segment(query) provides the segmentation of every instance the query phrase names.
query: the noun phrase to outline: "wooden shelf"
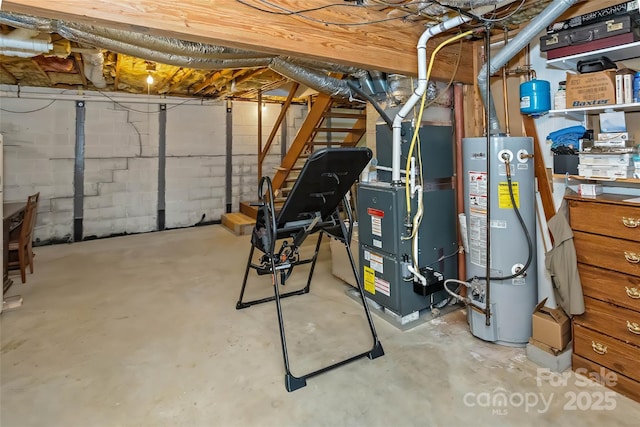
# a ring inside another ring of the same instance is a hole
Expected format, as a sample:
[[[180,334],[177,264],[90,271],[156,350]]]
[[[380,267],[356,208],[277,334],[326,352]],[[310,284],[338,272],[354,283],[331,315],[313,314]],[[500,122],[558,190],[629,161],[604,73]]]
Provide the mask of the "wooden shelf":
[[[627,112],[638,111],[640,110],[640,103],[632,103],[628,104],[616,104],[588,107],[576,108],[564,109],[550,110],[548,115],[578,115],[583,116],[581,115],[592,113],[592,114],[604,112],[608,110],[617,111],[623,111]]]
[[[610,178],[600,177],[602,178],[594,177],[585,177],[577,175],[553,174],[553,179],[564,179],[566,178],[583,181],[589,181],[610,182],[621,183],[636,184],[640,184],[640,179],[630,178]]]
[[[601,49],[594,51],[583,53],[555,59],[547,60],[547,64],[552,67],[565,70],[576,70],[578,61],[598,58],[604,55],[614,62],[625,60],[638,57],[638,53],[640,48],[640,41],[623,45]]]

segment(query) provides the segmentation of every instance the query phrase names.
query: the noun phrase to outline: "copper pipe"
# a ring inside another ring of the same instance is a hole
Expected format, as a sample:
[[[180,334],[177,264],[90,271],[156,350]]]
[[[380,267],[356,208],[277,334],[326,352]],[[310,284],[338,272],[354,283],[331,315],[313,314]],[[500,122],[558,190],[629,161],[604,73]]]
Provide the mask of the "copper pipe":
[[[455,177],[456,205],[457,214],[464,213],[464,180],[462,158],[462,140],[464,136],[464,107],[463,84],[457,82],[454,86],[454,115],[455,137]],[[458,280],[466,280],[465,254],[459,252],[458,257]],[[462,237],[458,229],[458,246],[462,247]],[[466,295],[466,286],[461,291],[461,295]]]
[[[510,134],[509,109],[507,86],[507,71],[508,63],[503,66],[502,71],[503,98],[504,111],[505,115],[505,127],[507,136],[511,135]],[[504,46],[508,45],[508,30],[505,26],[504,31]]]

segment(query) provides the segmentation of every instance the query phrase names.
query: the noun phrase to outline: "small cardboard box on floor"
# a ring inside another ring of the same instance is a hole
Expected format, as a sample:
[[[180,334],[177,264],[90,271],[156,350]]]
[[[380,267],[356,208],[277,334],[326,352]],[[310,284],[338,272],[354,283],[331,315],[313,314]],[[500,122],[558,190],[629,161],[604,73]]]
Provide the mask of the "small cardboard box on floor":
[[[533,314],[532,328],[533,330],[532,339],[553,349],[560,351],[564,349],[571,339],[570,319],[561,308],[552,309],[545,306],[547,299],[543,299],[536,307]]]
[[[546,299],[537,305],[534,311],[532,319],[533,331],[532,337],[526,347],[526,353],[528,358],[533,362],[540,366],[545,367],[555,372],[562,372],[571,367],[571,357],[572,351],[569,345],[571,338],[570,320],[561,308],[553,309],[545,307]]]

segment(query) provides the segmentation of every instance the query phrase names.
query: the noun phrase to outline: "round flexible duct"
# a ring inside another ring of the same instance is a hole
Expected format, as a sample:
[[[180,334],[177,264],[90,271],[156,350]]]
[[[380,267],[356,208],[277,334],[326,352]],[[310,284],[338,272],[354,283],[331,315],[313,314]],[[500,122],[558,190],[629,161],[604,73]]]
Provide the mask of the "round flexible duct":
[[[346,74],[359,77],[367,74],[365,70],[354,67],[323,63],[319,61],[286,57],[276,57],[255,52],[152,36],[138,34],[120,30],[113,30],[92,26],[34,17],[12,13],[0,12],[0,23],[17,27],[57,33],[69,40],[156,62],[183,67],[208,70],[268,67],[282,75],[318,91],[332,96],[348,98],[353,94],[345,81],[327,76],[324,71]],[[91,73],[97,73],[94,68]]]

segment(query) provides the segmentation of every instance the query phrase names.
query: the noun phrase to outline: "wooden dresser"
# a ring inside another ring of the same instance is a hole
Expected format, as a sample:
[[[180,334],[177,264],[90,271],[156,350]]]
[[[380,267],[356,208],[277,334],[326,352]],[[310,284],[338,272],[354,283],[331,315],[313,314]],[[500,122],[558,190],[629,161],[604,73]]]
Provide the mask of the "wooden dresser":
[[[624,202],[634,196],[604,194],[593,198],[582,198],[578,196],[567,196],[571,227],[573,231],[579,271],[585,298],[585,311],[583,315],[573,317],[573,351],[572,362],[573,370],[594,372],[599,378],[603,372],[614,372],[618,380],[610,388],[636,401],[640,401],[640,203]]]

